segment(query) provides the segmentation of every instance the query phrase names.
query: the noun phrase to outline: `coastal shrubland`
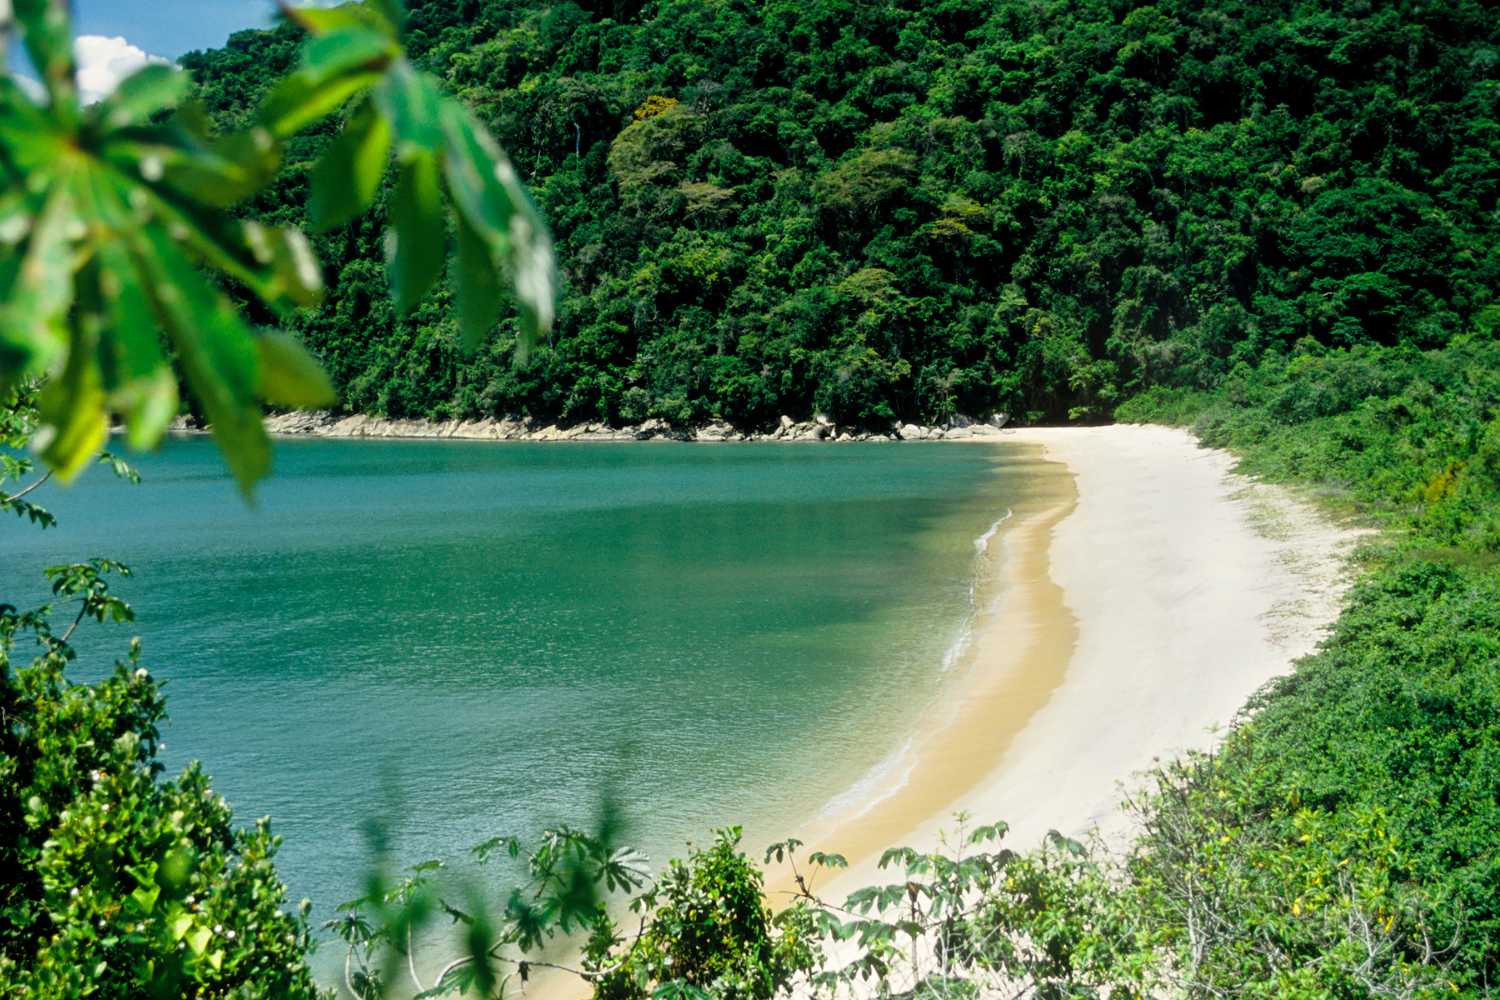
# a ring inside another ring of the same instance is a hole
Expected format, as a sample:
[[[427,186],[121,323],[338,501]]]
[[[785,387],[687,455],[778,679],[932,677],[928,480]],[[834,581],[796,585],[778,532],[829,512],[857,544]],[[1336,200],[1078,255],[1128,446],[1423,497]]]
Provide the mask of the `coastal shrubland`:
[[[1149,824],[1135,863],[1152,919],[1161,919],[1183,962],[1191,953],[1201,975],[1222,986],[1249,973],[1307,995],[1358,984],[1348,971],[1363,964],[1427,974],[1429,983],[1483,995],[1500,977],[1500,806],[1496,749],[1500,725],[1500,344],[1483,334],[1428,352],[1410,347],[1331,349],[1304,342],[1290,355],[1236,370],[1213,393],[1154,392],[1121,407],[1123,419],[1191,421],[1204,442],[1239,452],[1245,471],[1313,490],[1331,506],[1383,529],[1364,554],[1365,572],[1323,648],[1258,695],[1218,752],[1165,770],[1141,805]],[[1220,911],[1192,928],[1156,891],[1195,871],[1219,896]],[[1319,970],[1343,968],[1342,978],[1319,979]]]

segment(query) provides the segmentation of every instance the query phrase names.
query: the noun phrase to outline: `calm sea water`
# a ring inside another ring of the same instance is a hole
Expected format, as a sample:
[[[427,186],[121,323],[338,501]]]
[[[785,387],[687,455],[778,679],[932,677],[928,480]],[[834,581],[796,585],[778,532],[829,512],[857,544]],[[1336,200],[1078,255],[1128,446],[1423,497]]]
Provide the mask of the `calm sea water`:
[[[294,895],[314,899],[316,921],[358,892],[367,854],[360,824],[378,813],[392,814],[395,849],[404,860],[456,855],[497,833],[527,834],[558,820],[587,823],[603,788],[612,787],[653,860],[727,822],[743,822],[752,840],[786,835],[891,752],[938,685],[944,658],[968,616],[976,542],[1004,513],[1020,478],[1004,446],[547,445],[415,442],[290,441],[277,444],[275,475],[249,509],[232,489],[210,441],[189,438],[138,461],[145,482],[132,488],[99,469],[46,498],[62,526],[44,533],[14,523],[0,527],[0,595],[19,604],[44,598],[40,566],[102,554],[123,560],[138,574],[117,588],[137,607],[135,627],[85,627],[80,673],[97,673],[138,632],[151,670],[168,683],[168,768],[200,759],[244,821],[268,813],[285,840],[279,866]]]

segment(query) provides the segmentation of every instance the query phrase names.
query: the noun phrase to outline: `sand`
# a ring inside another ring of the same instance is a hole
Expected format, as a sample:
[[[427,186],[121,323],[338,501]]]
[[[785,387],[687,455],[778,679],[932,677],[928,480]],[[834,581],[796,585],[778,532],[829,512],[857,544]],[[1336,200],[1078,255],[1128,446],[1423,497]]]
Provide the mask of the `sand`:
[[[900,787],[871,790],[873,802],[813,821],[805,832],[809,848],[845,852],[854,867],[818,890],[828,899],[880,879],[873,865],[880,849],[897,843],[931,850],[960,809],[979,822],[1009,822],[1009,846],[1029,849],[1053,828],[1074,837],[1096,833],[1114,842],[1129,836],[1123,793],[1156,761],[1211,745],[1254,693],[1314,648],[1336,616],[1349,581],[1347,560],[1361,532],[1339,525],[1288,490],[1235,475],[1231,454],[1202,447],[1185,431],[1152,426],[1115,425],[1095,428],[1023,429],[1007,433],[1007,442],[1038,447],[1041,455],[1066,469],[1077,491],[1043,489],[1036,505],[1014,517],[1003,536],[991,608],[976,621],[974,642],[917,743]],[[767,887],[784,901],[788,875],[773,869]]]
[[[932,850],[962,809],[979,822],[1007,821],[1011,848],[1034,848],[1051,828],[1077,838],[1093,833],[1119,843],[1131,833],[1123,795],[1154,762],[1211,745],[1256,691],[1314,649],[1336,616],[1349,582],[1348,558],[1363,531],[1340,525],[1286,489],[1237,476],[1231,454],[1203,448],[1185,431],[1147,425],[1007,431],[1004,442],[1031,451],[1027,491],[993,543],[971,641],[915,727],[917,735],[872,781],[797,832],[808,848],[845,853],[853,867],[813,888],[833,902],[854,888],[883,880],[874,863],[884,848],[901,844]],[[533,984],[529,996],[551,1000],[586,995],[578,980],[548,976]],[[793,883],[786,868],[773,865],[766,874],[773,905],[789,902]]]

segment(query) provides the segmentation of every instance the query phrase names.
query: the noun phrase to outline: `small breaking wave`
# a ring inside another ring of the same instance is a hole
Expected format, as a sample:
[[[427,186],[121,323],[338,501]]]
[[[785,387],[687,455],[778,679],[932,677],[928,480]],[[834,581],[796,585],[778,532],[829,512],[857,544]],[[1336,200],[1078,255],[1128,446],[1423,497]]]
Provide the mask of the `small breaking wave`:
[[[839,816],[850,810],[858,809],[850,818],[862,817],[878,804],[896,793],[907,784],[917,762],[914,750],[914,737],[909,735],[900,747],[877,763],[853,784],[827,802],[822,811],[823,816]],[[956,636],[944,652],[941,663],[941,673],[947,673],[959,662],[971,643],[985,569],[984,560],[988,557],[991,545],[1003,526],[1013,515],[1013,508],[1007,508],[1006,512],[973,541],[975,554],[968,590],[967,606]]]

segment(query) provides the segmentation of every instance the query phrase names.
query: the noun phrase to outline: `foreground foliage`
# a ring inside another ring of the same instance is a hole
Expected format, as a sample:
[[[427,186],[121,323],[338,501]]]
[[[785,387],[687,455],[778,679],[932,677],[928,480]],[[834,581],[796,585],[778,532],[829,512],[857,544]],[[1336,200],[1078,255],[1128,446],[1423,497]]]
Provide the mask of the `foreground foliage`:
[[[555,280],[550,238],[508,160],[466,108],[407,60],[401,41],[404,17],[399,0],[286,12],[290,31],[307,36],[294,70],[267,89],[252,116],[216,134],[201,102],[186,100],[191,80],[177,67],[149,64],[92,107],[80,103],[68,6],[63,0],[19,0],[0,6],[0,71],[15,20],[46,94],[33,100],[15,75],[0,73],[0,394],[41,378],[35,445],[47,465],[69,480],[100,451],[112,416],[121,417],[133,448],[157,445],[179,406],[177,371],[211,428],[244,491],[270,470],[270,445],[261,422],[260,400],[286,407],[329,405],[338,400],[326,376],[296,338],[250,325],[290,319],[297,308],[318,304],[324,292],[322,272],[299,226],[243,219],[230,210],[271,183],[295,134],[344,107],[351,119],[319,161],[307,193],[309,222],[323,228],[347,222],[370,206],[394,152],[399,172],[386,245],[391,296],[399,309],[412,309],[441,276],[446,256],[445,203],[451,204],[457,239],[455,282],[464,343],[474,349],[497,321],[503,281],[511,282],[520,311],[523,339],[546,331],[552,322]],[[211,267],[239,294],[233,297],[198,270]]]

